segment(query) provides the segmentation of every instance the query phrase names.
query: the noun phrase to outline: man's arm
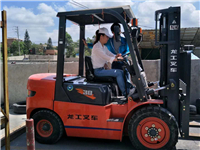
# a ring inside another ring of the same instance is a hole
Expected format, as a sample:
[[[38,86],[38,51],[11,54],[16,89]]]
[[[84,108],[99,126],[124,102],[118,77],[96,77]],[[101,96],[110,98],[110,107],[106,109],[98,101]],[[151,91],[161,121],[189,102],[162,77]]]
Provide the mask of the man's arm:
[[[87,43],[87,47],[90,49],[94,48],[93,47],[93,43]]]
[[[90,49],[94,48],[93,47],[93,43],[86,43],[86,40],[84,39],[82,39],[83,42],[85,46],[86,46]]]
[[[130,52],[129,47],[127,41],[126,42],[126,50],[125,54]]]

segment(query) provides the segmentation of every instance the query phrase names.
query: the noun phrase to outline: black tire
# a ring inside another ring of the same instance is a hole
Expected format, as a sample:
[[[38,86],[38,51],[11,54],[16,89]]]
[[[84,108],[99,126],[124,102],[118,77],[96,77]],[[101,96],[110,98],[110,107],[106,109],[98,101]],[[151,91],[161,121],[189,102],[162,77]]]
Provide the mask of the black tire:
[[[129,122],[128,131],[129,137],[134,147],[138,150],[151,150],[149,149],[157,150],[155,149],[164,150],[172,150],[173,148],[176,144],[178,140],[178,125],[175,119],[175,118],[170,112],[163,108],[156,106],[149,106],[141,109],[140,109],[134,113]],[[154,133],[155,137],[153,139],[152,137]]]
[[[196,99],[196,105],[197,113],[200,114],[200,98],[198,99]]]
[[[49,110],[40,110],[34,114],[32,118],[34,119],[35,137],[36,141],[40,142],[38,143],[51,144],[56,143],[61,137],[62,136],[64,131],[64,127],[62,122],[58,115],[53,112]]]
[[[197,113],[197,111],[196,106],[192,105],[190,105],[190,114],[192,115],[196,115]]]
[[[19,102],[13,104],[13,109],[14,113],[21,114],[26,114],[26,101],[23,101]]]

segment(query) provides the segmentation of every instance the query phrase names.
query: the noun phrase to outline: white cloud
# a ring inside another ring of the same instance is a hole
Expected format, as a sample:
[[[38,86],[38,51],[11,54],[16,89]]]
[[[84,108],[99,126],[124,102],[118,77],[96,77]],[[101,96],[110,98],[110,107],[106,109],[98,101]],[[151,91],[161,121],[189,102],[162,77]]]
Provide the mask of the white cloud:
[[[66,4],[60,6],[58,2],[54,3],[50,6],[44,3],[40,3],[35,9],[37,9],[39,13],[34,13],[32,9],[28,9],[24,7],[17,7],[13,6],[9,7],[5,6],[2,8],[7,11],[8,25],[8,37],[17,37],[14,26],[19,26],[20,35],[20,39],[24,39],[24,34],[26,29],[27,29],[32,42],[39,43],[43,43],[47,42],[48,38],[51,37],[53,42],[53,45],[57,45],[58,35],[58,24],[54,22],[57,12],[68,11],[72,9],[82,9],[84,8],[77,7],[70,3],[75,3],[71,0],[66,2]],[[149,28],[154,29],[155,27],[154,15],[156,10],[163,9],[167,8],[171,6],[181,6],[181,16],[182,18],[181,23],[181,27],[200,27],[199,19],[200,21],[200,10],[196,9],[192,2],[197,2],[194,0],[185,0],[191,2],[181,2],[180,0],[176,0],[172,2],[172,0],[165,0],[166,2],[159,0],[151,0],[133,2],[130,0],[119,1],[117,0],[102,0],[98,1],[92,0],[76,0],[76,2],[80,3],[90,8],[105,7],[113,7],[123,5],[131,5],[132,9],[136,16],[139,20],[139,24],[143,28]],[[74,24],[66,28],[66,30],[71,36],[74,42],[79,39],[79,26]],[[100,25],[91,25],[86,27],[86,33],[85,37],[92,37],[95,33],[99,26]],[[110,25],[101,25],[100,27],[106,27],[110,30]]]
[[[70,27],[66,27],[66,32],[70,34],[72,38],[73,41],[77,41],[79,39],[79,35],[80,31],[79,30],[79,26],[77,25],[73,25],[75,24],[71,25]]]
[[[7,11],[8,29],[8,37],[13,37],[17,38],[16,27],[17,25],[19,30],[20,39],[24,40],[24,34],[26,29],[27,29],[30,37],[30,40],[35,43],[46,43],[49,37],[51,37],[53,42],[56,42],[58,38],[57,39],[58,35],[57,30],[53,30],[52,28],[55,24],[54,25],[54,20],[56,17],[57,12],[50,6],[49,6],[44,3],[40,3],[37,8],[39,13],[35,14],[31,9],[27,9],[24,7],[16,7],[12,6],[10,7],[4,6],[3,9]],[[57,43],[53,43],[53,45],[57,45]]]
[[[182,26],[191,27],[191,26],[194,27],[200,27],[200,10],[196,10],[196,9],[193,4],[189,3],[184,3],[181,8],[181,12],[182,20],[181,19],[182,23]]]
[[[8,20],[11,24],[24,25],[40,25],[49,26],[53,26],[54,24],[53,18],[56,17],[56,13],[54,9],[53,9],[47,5],[43,3],[41,3],[40,5],[39,3],[38,10],[42,13],[35,15],[31,10],[24,8],[26,7],[20,7],[22,8],[12,6],[10,7],[4,6],[3,9],[7,11],[7,16]]]
[[[62,12],[67,11],[66,5],[62,6],[58,5],[54,3],[53,4],[54,9],[58,12]]]
[[[145,0],[148,2],[177,2],[179,3],[182,2],[180,3],[184,2],[182,3],[189,2],[199,2],[199,0]]]
[[[172,2],[156,2],[144,1],[146,2],[139,3],[138,6],[138,12],[136,16],[138,19],[139,17],[139,25],[144,28],[150,28],[154,29],[155,27],[155,20],[154,22],[155,16],[155,12],[156,10],[169,8],[171,6],[180,6],[181,8],[181,27],[199,27],[200,25],[200,21],[199,23],[200,17],[200,10],[197,10],[193,4],[191,3],[180,3],[176,1]]]
[[[52,7],[47,5],[44,3],[40,3],[38,7],[37,6],[38,11],[39,9],[42,14],[40,15],[46,14],[44,15],[48,14],[50,16],[55,17],[57,13],[56,12]]]
[[[45,33],[46,37],[51,37],[53,44],[53,45],[57,45],[58,43],[58,30],[56,29],[51,32],[47,32],[46,35]]]

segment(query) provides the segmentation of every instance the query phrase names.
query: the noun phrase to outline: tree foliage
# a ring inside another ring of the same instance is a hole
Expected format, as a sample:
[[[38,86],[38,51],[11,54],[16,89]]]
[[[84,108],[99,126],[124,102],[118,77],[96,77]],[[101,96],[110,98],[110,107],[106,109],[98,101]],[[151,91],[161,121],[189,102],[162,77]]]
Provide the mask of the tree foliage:
[[[68,59],[70,56],[75,57],[76,56],[76,52],[74,51],[75,45],[70,35],[66,32],[65,45],[66,51],[67,49],[66,56]]]
[[[86,46],[85,49],[85,56],[91,56],[92,49],[91,49]],[[93,43],[93,40],[88,37],[86,41],[86,43]]]
[[[41,47],[39,44],[32,43],[31,48],[33,50],[35,50],[35,54],[42,54],[43,52],[42,53],[39,51]]]
[[[28,54],[29,50],[31,47],[31,43],[29,35],[27,29],[24,36],[24,49],[23,53],[26,54]]]
[[[53,49],[52,41],[50,37],[49,38],[47,42],[47,49]]]
[[[20,54],[23,54],[25,46],[24,47],[24,42],[23,41],[19,41],[15,40],[16,41],[13,41],[10,47],[10,52],[9,53],[15,56],[18,56],[19,54],[19,52],[18,41],[20,45]]]

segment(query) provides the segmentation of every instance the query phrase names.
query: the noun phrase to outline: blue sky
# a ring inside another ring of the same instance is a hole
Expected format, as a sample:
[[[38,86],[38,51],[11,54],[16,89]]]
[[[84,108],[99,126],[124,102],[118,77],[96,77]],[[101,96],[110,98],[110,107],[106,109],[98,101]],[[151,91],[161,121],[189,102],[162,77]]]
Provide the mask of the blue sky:
[[[14,26],[19,26],[20,39],[24,39],[24,34],[26,29],[28,30],[31,41],[35,43],[43,43],[47,42],[48,38],[51,37],[53,42],[53,45],[57,45],[58,33],[58,19],[56,16],[57,12],[64,11],[78,10],[83,9],[73,4],[73,0],[65,1],[17,1],[10,1],[1,1],[1,10],[6,10],[8,19],[8,37],[12,37],[16,38],[17,36],[15,31],[16,27]],[[90,8],[112,7],[124,5],[130,5],[134,13],[139,20],[139,25],[144,29],[155,29],[154,16],[155,10],[167,8],[171,6],[181,6],[181,27],[200,27],[200,4],[199,0],[181,0],[141,0],[137,1],[125,0],[121,1],[117,0],[75,0],[78,2]],[[68,21],[66,30],[72,37],[74,41],[78,40],[79,36],[79,26],[75,25]],[[92,37],[99,26],[98,25],[92,26],[86,26],[86,37]],[[109,28],[111,25],[100,25],[105,27]]]

